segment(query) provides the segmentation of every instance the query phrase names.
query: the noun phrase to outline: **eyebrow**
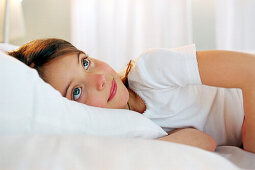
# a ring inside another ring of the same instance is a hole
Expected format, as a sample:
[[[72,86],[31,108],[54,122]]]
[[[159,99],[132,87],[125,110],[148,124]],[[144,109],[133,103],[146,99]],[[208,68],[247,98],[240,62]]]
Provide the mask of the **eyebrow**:
[[[66,87],[65,89],[66,89],[63,96],[66,97],[67,91],[71,83],[71,80]]]
[[[79,61],[81,53],[80,51],[77,55],[77,57],[78,65],[80,63],[80,59]]]
[[[65,91],[63,96],[66,97],[67,92],[70,85],[72,81],[71,80],[65,88]],[[79,65],[79,61],[80,55],[81,53],[78,53],[77,58],[78,63]]]

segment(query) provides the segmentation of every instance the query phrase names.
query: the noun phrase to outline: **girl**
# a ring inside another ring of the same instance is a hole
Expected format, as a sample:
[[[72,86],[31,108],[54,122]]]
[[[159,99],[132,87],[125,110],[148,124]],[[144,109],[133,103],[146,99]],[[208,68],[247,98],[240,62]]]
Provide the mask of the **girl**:
[[[110,66],[103,62],[90,57],[85,53],[76,48],[68,42],[60,39],[43,39],[33,41],[22,46],[16,51],[9,52],[9,55],[13,56],[31,67],[37,70],[42,79],[50,84],[61,93],[63,97],[82,103],[93,106],[105,108],[127,109],[135,111],[151,119],[169,133],[169,135],[160,139],[194,146],[213,151],[217,145],[232,145],[239,146],[243,144],[244,149],[251,152],[255,152],[255,122],[255,102],[255,59],[254,55],[244,53],[228,51],[200,51],[196,52],[194,45],[184,47],[176,49],[156,49],[145,52],[135,61],[131,61],[128,65],[125,74],[121,76],[113,70]]]

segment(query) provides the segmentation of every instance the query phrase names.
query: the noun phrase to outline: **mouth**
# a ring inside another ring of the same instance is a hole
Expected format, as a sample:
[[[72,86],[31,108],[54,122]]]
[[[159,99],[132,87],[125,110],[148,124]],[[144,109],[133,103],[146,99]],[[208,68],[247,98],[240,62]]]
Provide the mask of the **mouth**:
[[[110,95],[107,101],[108,102],[113,99],[117,91],[117,85],[114,79],[112,81],[112,85],[110,91]]]

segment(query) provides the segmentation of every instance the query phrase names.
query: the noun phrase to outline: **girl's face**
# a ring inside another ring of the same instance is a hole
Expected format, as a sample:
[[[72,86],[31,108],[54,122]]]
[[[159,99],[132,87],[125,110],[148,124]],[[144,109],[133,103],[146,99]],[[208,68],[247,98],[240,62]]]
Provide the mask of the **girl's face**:
[[[88,57],[84,54],[79,54],[69,54],[57,57],[45,65],[43,68],[44,75],[48,83],[52,85],[56,89],[65,97],[72,100],[89,105],[98,107],[107,108],[116,108],[120,109],[125,108],[129,97],[129,94],[127,89],[122,82],[118,74],[107,64],[101,61]]]

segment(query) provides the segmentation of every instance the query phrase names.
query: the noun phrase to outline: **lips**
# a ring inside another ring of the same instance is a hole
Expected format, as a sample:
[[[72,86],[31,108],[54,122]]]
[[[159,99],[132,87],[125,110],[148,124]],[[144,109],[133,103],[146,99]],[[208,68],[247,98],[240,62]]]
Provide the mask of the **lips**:
[[[110,95],[107,101],[108,102],[114,97],[117,91],[117,85],[114,79],[112,81],[112,85],[110,91]]]

